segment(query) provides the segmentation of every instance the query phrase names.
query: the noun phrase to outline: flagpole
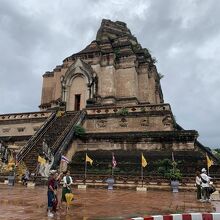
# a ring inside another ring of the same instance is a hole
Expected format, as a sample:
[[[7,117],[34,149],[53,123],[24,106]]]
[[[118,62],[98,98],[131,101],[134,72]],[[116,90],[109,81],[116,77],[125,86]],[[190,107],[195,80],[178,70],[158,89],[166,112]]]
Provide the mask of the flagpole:
[[[65,162],[61,160],[61,163],[59,168],[59,172],[60,174],[63,169],[64,166],[63,162]]]
[[[113,156],[114,154],[112,152],[112,159],[111,163],[112,167],[111,165],[112,169],[112,177],[114,172],[113,168],[114,170],[113,165]]]
[[[172,161],[174,162],[175,161],[174,156],[173,150],[172,152]]]
[[[207,173],[209,177],[209,169],[208,156],[206,152],[206,157],[207,169],[208,172]]]
[[[143,186],[143,166],[141,164],[141,174],[142,184],[142,188]]]
[[[206,152],[207,167],[208,175],[209,177],[209,169],[210,165],[209,167],[208,156]]]
[[[85,182],[86,184],[86,180],[87,168],[87,162],[85,157]]]

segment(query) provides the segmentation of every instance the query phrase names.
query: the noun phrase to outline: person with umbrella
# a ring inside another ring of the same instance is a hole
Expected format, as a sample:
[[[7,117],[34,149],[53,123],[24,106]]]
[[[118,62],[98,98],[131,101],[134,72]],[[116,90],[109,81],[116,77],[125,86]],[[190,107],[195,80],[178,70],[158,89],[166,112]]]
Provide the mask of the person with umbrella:
[[[70,204],[73,198],[73,195],[71,190],[71,186],[73,182],[69,171],[67,171],[63,172],[64,175],[63,180],[62,195],[61,201],[62,203],[66,203],[67,207],[65,208],[68,210]]]

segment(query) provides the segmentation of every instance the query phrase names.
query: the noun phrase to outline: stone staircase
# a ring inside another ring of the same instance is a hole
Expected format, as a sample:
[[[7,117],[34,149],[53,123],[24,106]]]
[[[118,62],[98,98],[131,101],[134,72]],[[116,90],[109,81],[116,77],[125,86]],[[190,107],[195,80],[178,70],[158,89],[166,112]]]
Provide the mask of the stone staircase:
[[[17,157],[18,162],[22,160],[23,160],[27,167],[31,173],[36,172],[38,155],[42,152],[42,143],[45,138],[48,145],[54,156],[55,156],[57,151],[67,135],[79,121],[79,119],[82,113],[80,111],[78,112],[66,112],[61,116],[57,116],[54,112],[54,115],[44,123],[40,132],[39,132],[31,138],[29,142],[22,148]],[[69,138],[69,142],[71,141]]]

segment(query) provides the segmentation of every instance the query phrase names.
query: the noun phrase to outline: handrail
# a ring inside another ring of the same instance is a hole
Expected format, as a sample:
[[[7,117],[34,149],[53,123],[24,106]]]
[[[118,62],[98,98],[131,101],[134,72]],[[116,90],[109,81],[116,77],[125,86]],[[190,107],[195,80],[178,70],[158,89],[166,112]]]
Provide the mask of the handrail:
[[[31,139],[33,140],[29,140],[27,144],[26,144],[24,148],[25,148],[24,151],[26,151],[22,154],[21,155],[22,158],[19,160],[18,161],[18,162],[22,160],[33,147],[40,139],[46,132],[50,127],[56,119],[56,117],[50,117],[52,118],[49,120],[43,125],[45,127],[42,127],[41,132],[40,132]],[[29,147],[29,143],[31,143],[30,145]],[[53,115],[55,116],[55,114]]]
[[[71,139],[75,132],[74,131],[74,127],[75,125],[79,125],[83,120],[86,114],[86,113],[87,112],[84,111],[80,112],[80,113],[78,117],[78,119],[74,124],[73,126],[72,124],[72,127],[66,136],[63,142],[59,148],[57,152],[57,153],[61,153],[68,144],[69,142],[68,138],[69,139]]]
[[[56,162],[57,164],[59,160],[62,152],[63,152],[68,145],[73,136],[75,132],[74,131],[74,127],[75,125],[79,125],[83,120],[85,117],[86,113],[85,111],[81,111],[80,113],[79,111],[79,115],[78,113],[76,119],[78,118],[78,120],[74,121],[76,122],[72,124],[71,128],[67,134],[62,142],[62,143],[58,149],[54,156],[55,160],[54,158],[54,165],[52,166],[56,166]]]
[[[47,119],[41,128],[31,137],[25,145],[19,152],[17,155],[17,161],[20,162],[27,154],[39,140],[46,132],[50,126],[47,125],[53,124],[50,122],[54,122],[52,121],[56,120],[56,113],[54,113],[56,112],[52,113],[50,117],[48,118]]]
[[[57,145],[59,145],[60,141],[64,138],[70,129],[70,128],[76,120],[76,119],[79,115],[79,112],[77,112],[74,116],[73,118],[69,123],[62,133],[57,139],[53,145],[52,145],[51,149],[55,150]]]
[[[129,180],[127,181],[137,180],[143,178],[139,175],[119,174],[114,174],[114,178],[117,180]],[[158,182],[162,180],[165,181],[169,182],[170,180],[164,177],[159,175],[155,176],[153,176],[147,175],[143,177],[145,181],[156,182]],[[87,175],[87,179],[90,178],[94,177],[97,179],[102,178],[109,177],[109,174],[102,174],[88,173]],[[81,177],[83,180],[85,176],[83,172],[77,173],[74,172],[69,175],[73,176],[76,179]],[[194,183],[194,178],[188,177],[190,176],[186,176],[182,178],[181,183],[185,182],[185,180],[190,183]],[[214,180],[214,184],[219,183],[220,183],[220,178],[215,178]]]
[[[55,142],[51,147],[51,149],[52,151],[56,149],[56,148],[55,146],[59,144],[62,139],[63,139],[70,129],[70,128],[72,125],[74,121],[75,121],[79,114],[79,112],[76,114],[75,114],[73,118],[69,123],[60,136],[59,136]],[[37,170],[37,165],[34,171],[35,173]]]

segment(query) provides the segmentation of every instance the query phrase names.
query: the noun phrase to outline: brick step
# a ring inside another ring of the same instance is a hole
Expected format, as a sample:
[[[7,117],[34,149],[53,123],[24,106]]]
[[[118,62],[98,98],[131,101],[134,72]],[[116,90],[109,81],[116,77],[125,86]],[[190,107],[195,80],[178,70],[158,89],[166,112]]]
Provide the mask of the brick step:
[[[61,143],[58,143],[54,146],[53,146],[59,139],[63,133],[66,128],[70,125],[70,123],[76,115],[76,113],[67,113],[61,117],[58,117],[54,122],[53,120],[53,124],[50,124],[48,129],[44,135],[40,138],[32,149],[23,160],[24,160],[27,166],[30,170],[30,171],[35,169],[37,165],[37,158],[39,154],[42,150],[42,147],[43,139],[46,139],[48,145],[53,152],[56,152],[58,146],[59,148],[60,144]],[[76,120],[71,123],[74,124]],[[29,159],[32,158],[32,160]]]

